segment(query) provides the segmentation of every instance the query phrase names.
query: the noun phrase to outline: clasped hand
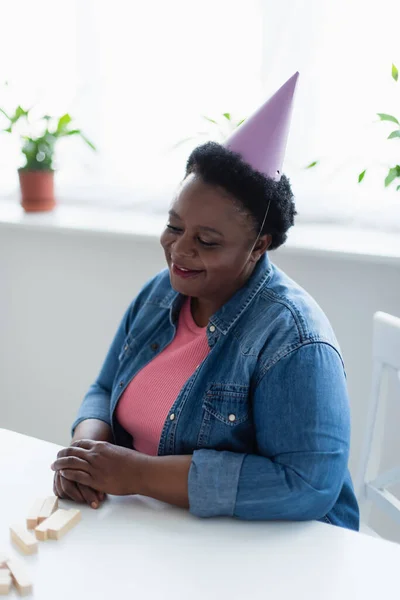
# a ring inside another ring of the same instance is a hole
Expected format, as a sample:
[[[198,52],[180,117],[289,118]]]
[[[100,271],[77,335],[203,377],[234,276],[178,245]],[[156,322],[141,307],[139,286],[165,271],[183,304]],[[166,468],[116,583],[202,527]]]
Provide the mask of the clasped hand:
[[[56,472],[55,483],[55,488],[57,476],[69,482],[73,482],[80,488],[84,486],[96,491],[101,495],[105,494],[122,495],[135,494],[140,493],[140,483],[146,456],[132,450],[114,445],[107,442],[82,439],[72,443],[69,447],[61,450],[57,455],[57,459],[50,467]]]

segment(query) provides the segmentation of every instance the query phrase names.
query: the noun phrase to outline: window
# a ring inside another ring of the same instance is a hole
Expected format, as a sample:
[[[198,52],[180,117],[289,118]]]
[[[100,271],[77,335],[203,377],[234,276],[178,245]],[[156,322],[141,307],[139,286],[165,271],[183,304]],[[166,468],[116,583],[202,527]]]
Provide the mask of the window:
[[[202,115],[214,117],[225,112],[237,113],[240,117],[249,113],[262,100],[262,3],[258,0],[232,3],[228,0],[203,0],[201,4],[181,0],[134,2],[84,0],[80,2],[40,0],[33,7],[28,0],[22,0],[27,16],[24,32],[20,30],[17,13],[22,7],[10,9],[9,21],[13,24],[2,42],[4,54],[15,57],[0,74],[3,79],[9,78],[18,81],[18,98],[40,96],[47,110],[70,111],[98,148],[98,154],[94,156],[76,140],[68,140],[60,147],[58,180],[61,194],[78,198],[94,194],[100,202],[132,203],[132,198],[165,202],[170,200],[171,191],[183,175],[187,154],[197,142],[179,143],[208,126]],[[2,156],[3,166],[15,167],[16,148]],[[34,66],[25,57],[34,53]]]
[[[244,118],[297,69],[301,74],[285,167],[297,195],[300,214],[303,218],[346,220],[358,218],[374,221],[384,205],[388,221],[393,224],[393,214],[400,206],[400,193],[382,188],[386,165],[397,164],[400,140],[385,140],[391,130],[387,123],[376,123],[376,112],[400,114],[400,81],[397,86],[390,76],[391,62],[400,64],[397,27],[400,17],[400,4],[393,0],[381,0],[378,7],[359,0],[245,0],[204,0],[200,3],[186,0],[151,0],[136,2],[93,0],[21,0],[17,4],[8,3],[3,21],[8,23],[0,40],[1,55],[8,58],[0,66],[0,79],[14,82],[6,93],[25,105],[40,97],[45,112],[70,112],[99,149],[95,156],[77,140],[66,140],[59,148],[59,195],[66,200],[87,201],[123,206],[132,204],[164,206],[184,171],[185,161],[190,150],[217,130],[201,116],[217,117],[225,112]],[[3,136],[0,141],[0,161],[4,191],[9,192],[16,186],[17,145]],[[365,168],[369,168],[363,184],[357,184],[357,176]],[[201,130],[207,134],[180,144]],[[311,161],[319,161],[315,168],[304,169]]]

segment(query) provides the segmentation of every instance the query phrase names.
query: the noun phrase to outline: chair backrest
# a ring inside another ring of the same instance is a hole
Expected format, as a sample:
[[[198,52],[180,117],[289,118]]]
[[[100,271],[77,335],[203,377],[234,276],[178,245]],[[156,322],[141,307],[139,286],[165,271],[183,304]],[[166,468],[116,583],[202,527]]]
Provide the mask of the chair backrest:
[[[385,313],[379,312],[374,315],[373,322],[373,364],[371,397],[364,444],[357,487],[357,492],[359,503],[369,501],[381,509],[390,517],[400,524],[400,502],[387,488],[400,481],[400,466],[379,474],[380,459],[383,442],[384,422],[387,394],[388,375],[391,369],[397,373],[397,381],[399,385],[399,400],[400,398],[400,319]]]

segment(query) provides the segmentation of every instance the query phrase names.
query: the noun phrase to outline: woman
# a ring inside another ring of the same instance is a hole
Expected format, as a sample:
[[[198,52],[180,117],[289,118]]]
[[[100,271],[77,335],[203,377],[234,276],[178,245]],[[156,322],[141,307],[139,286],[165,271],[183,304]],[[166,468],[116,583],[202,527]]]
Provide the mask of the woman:
[[[245,519],[318,520],[358,530],[358,510],[347,466],[350,434],[349,411],[345,375],[338,345],[326,317],[310,296],[270,262],[267,253],[284,243],[288,229],[293,225],[295,209],[289,180],[272,176],[281,168],[269,147],[267,165],[262,171],[250,165],[245,151],[239,153],[212,142],[196,148],[188,159],[186,176],[171,207],[168,224],[161,237],[168,268],[147,284],[125,314],[99,376],[85,398],[74,426],[72,446],[60,452],[53,466],[55,494],[97,507],[106,494],[142,494],[185,508],[200,517],[224,515]]]

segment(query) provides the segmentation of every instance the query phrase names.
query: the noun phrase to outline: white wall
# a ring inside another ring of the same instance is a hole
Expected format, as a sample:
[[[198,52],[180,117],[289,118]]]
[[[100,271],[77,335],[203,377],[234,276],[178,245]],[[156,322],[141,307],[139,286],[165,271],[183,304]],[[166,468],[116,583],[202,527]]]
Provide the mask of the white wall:
[[[143,283],[164,266],[162,252],[155,237],[105,236],[100,233],[48,231],[18,227],[4,227],[0,225],[0,427],[8,428],[62,444],[68,444],[70,426],[85,391],[97,373],[122,314]],[[273,260],[312,294],[325,310],[333,325],[342,348],[347,367],[353,422],[351,469],[355,471],[359,455],[370,385],[371,319],[377,309],[400,316],[400,267],[333,256],[308,255],[288,247],[273,255]],[[388,451],[387,462],[400,455],[394,423],[400,419],[400,408],[394,417],[387,420]]]
[[[149,276],[164,267],[162,253],[153,238],[130,239],[77,233],[43,232],[36,230],[0,229],[0,426],[12,429],[65,445],[69,438],[69,429],[85,391],[97,373],[116,328],[129,303]]]

